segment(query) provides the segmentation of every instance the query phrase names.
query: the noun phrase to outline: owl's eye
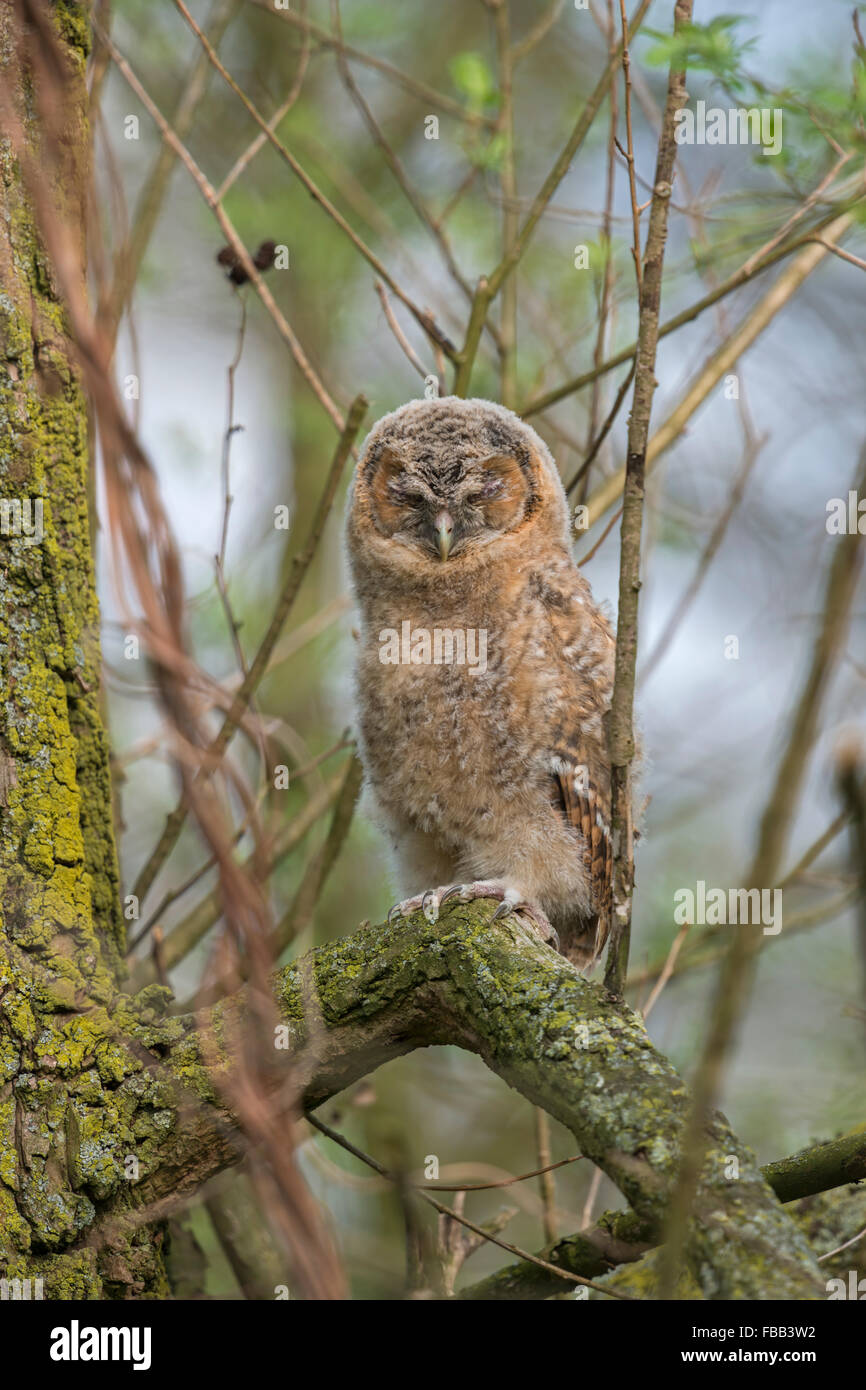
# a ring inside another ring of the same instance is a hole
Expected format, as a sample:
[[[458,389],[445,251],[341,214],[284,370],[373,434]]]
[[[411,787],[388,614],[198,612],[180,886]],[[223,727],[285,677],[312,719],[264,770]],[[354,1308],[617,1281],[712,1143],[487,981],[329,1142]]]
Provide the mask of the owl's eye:
[[[484,501],[500,496],[504,487],[503,478],[493,476],[486,479],[480,486],[469,493],[467,500],[473,503]]]
[[[387,492],[391,501],[396,504],[406,506],[415,506],[418,501],[418,495],[407,487],[405,480],[399,477],[387,481]]]

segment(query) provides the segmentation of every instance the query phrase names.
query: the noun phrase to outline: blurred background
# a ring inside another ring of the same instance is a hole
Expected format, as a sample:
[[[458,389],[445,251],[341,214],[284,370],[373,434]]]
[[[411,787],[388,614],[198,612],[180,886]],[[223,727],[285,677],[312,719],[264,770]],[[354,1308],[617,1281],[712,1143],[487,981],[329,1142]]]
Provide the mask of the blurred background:
[[[675,937],[674,894],[680,888],[741,886],[817,632],[834,538],[826,529],[828,500],[849,496],[866,436],[865,268],[829,254],[701,403],[649,475],[638,704],[644,752],[630,1002],[643,1006]],[[301,5],[217,1],[189,6],[240,88],[268,119],[293,94],[278,136],[415,302],[461,344],[472,286],[499,261],[506,212],[523,217],[606,64],[611,5],[508,3],[511,43],[522,46],[513,74],[515,192],[510,195],[495,12],[483,3]],[[188,172],[178,164],[162,201],[118,343],[117,364],[184,555],[190,641],[201,667],[227,684],[256,650],[292,556],[302,548],[338,436],[249,285],[236,288],[216,258],[226,240]],[[666,258],[662,320],[697,301],[780,231],[849,150],[849,161],[811,204],[801,231],[862,177],[863,144],[851,2],[697,0],[694,19],[709,32],[705,65],[689,72],[690,101],[784,109],[783,152],[772,158],[753,147],[682,146]],[[862,1122],[866,1003],[849,830],[843,828],[784,888],[784,930],[767,941],[722,1103],[733,1127],[764,1162]],[[267,270],[266,283],[322,382],[343,411],[359,390],[371,401],[365,425],[416,395],[441,367],[405,306],[376,292],[377,274],[266,142],[225,193],[225,209],[250,251],[269,239],[288,249],[288,267]],[[618,156],[608,211],[610,108],[607,100],[529,243],[516,275],[517,347],[513,404],[525,405],[635,340],[636,310],[627,171]],[[334,781],[347,765],[344,731],[352,729],[352,621],[342,543],[343,488],[254,707],[272,760],[290,768],[289,788],[275,788],[254,738],[235,738],[231,757],[255,789],[269,828],[288,827],[318,795],[324,807],[269,880],[275,917],[285,914],[328,831]],[[447,1183],[490,1183],[540,1166],[534,1110],[474,1058],[456,1049],[431,1049],[390,1064],[321,1112],[380,1162]],[[258,130],[170,0],[114,0],[111,35],[160,110],[172,120],[193,81],[202,89],[184,143],[216,189]],[[178,797],[158,708],[141,663],[125,659],[126,628],[103,535],[100,557],[104,657],[127,894]],[[358,1298],[398,1297],[406,1286],[405,1226],[399,1197],[350,1157],[314,1135],[300,1149],[303,1172],[329,1212]],[[862,589],[837,661],[788,847],[788,871],[840,816],[836,753],[862,732],[866,662]],[[151,118],[113,67],[104,82],[95,157],[107,240],[137,215],[161,142]],[[393,899],[380,838],[359,810],[286,958],[383,917]],[[666,421],[702,368],[790,262],[783,261],[660,342],[653,427]],[[632,42],[636,171],[651,187],[673,3],[661,0]],[[687,1078],[699,1047],[718,960],[673,974],[647,1021],[653,1039]],[[622,367],[530,417],[569,481],[576,472],[624,377]],[[129,930],[132,937],[157,910],[164,945],[213,885],[197,834],[188,826]],[[512,1206],[505,1238],[534,1251],[546,1241],[541,1187],[536,1179],[467,1196],[466,1215],[481,1222]],[[555,1230],[564,1235],[621,1200],[584,1162],[555,1172]],[[203,1253],[200,1295],[243,1297],[243,1288],[203,1202],[189,1212],[187,1227]],[[595,550],[613,508],[575,541],[594,592],[616,619],[618,527]],[[168,973],[179,1002],[193,997],[221,926],[215,921]],[[628,400],[596,456],[584,501],[623,463]],[[497,353],[487,337],[472,377],[472,394],[502,399]],[[466,1262],[459,1283],[476,1280],[510,1258],[488,1244]],[[228,430],[231,499],[221,599],[213,562],[221,547]],[[551,1160],[573,1155],[574,1138],[550,1121]],[[151,969],[152,927],[132,961],[137,972]],[[340,21],[349,51],[347,80],[332,38]],[[859,211],[845,247],[866,255]],[[702,581],[672,632],[668,624],[698,575]],[[419,361],[413,365],[394,333],[390,313]],[[278,506],[289,508],[289,531],[274,526]],[[624,141],[622,80],[618,76],[619,138]]]

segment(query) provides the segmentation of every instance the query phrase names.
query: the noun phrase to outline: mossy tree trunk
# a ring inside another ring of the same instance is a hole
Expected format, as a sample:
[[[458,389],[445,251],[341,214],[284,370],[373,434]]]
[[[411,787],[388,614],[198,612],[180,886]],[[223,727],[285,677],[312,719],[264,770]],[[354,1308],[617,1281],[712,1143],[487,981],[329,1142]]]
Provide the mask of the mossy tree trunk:
[[[88,411],[68,345],[53,269],[41,244],[20,164],[6,138],[0,146],[0,648],[0,1198],[0,1275],[45,1278],[46,1293],[102,1292],[105,1288],[151,1290],[162,1284],[159,1257],[142,1242],[140,1253],[78,1249],[106,1181],[100,1170],[100,1134],[112,1121],[111,1090],[117,1079],[101,1059],[92,1010],[108,1005],[120,983],[124,934],[112,822],[107,743],[100,710],[100,643],[89,512]],[[58,209],[78,233],[84,275],[84,209],[89,150],[85,67],[89,44],[87,5],[59,3],[52,14],[73,74],[64,111],[64,176],[52,190]],[[19,21],[16,6],[0,5],[0,77],[37,151],[30,75],[19,65],[13,26]]]

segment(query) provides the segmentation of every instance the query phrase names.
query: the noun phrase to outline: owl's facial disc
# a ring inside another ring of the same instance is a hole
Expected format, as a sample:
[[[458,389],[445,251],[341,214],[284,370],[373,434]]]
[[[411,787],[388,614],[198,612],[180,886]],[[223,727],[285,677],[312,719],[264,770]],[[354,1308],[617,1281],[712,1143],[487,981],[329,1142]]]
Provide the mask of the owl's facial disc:
[[[406,462],[386,447],[381,454],[369,484],[375,522],[379,530],[394,541],[412,547],[441,562],[454,561],[481,548],[520,523],[524,515],[529,494],[528,483],[516,459],[501,455],[465,460],[447,467]]]

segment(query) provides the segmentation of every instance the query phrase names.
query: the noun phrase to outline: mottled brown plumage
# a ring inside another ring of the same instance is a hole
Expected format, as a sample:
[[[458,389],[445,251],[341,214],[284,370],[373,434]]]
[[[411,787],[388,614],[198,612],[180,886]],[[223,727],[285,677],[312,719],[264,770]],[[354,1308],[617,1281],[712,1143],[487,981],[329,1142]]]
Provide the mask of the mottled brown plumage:
[[[582,966],[596,957],[606,936],[610,895],[609,770],[604,723],[612,688],[614,646],[610,628],[572,559],[568,505],[552,457],[537,434],[509,410],[486,401],[450,398],[410,403],[379,421],[367,438],[354,479],[348,514],[348,550],[360,618],[357,682],[361,744],[371,811],[389,839],[403,891],[425,896],[425,907],[435,914],[446,886],[464,885],[464,896],[498,896],[504,908],[526,902],[542,932],[550,921],[570,959]],[[461,665],[459,641],[436,643],[435,632],[465,636],[467,660]]]

